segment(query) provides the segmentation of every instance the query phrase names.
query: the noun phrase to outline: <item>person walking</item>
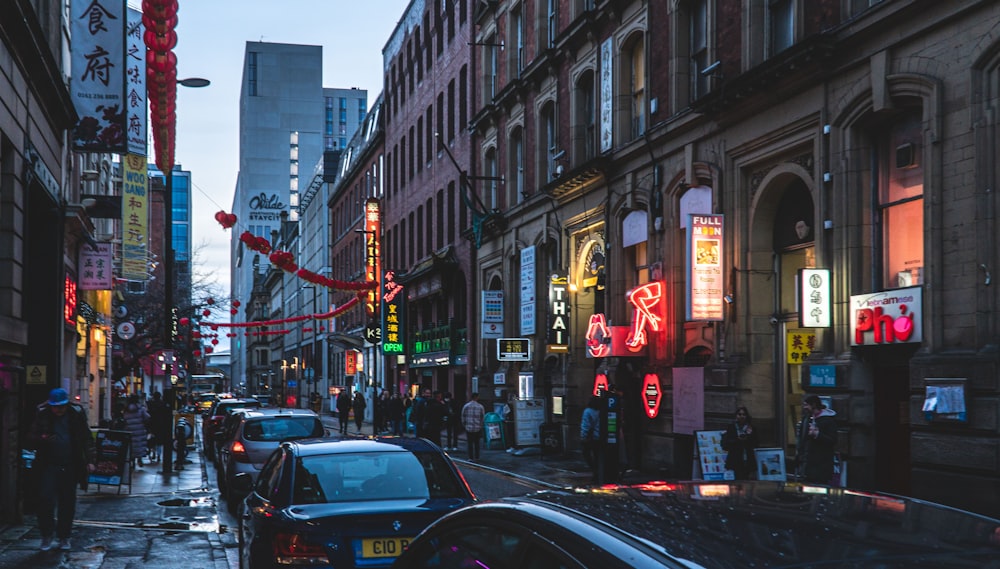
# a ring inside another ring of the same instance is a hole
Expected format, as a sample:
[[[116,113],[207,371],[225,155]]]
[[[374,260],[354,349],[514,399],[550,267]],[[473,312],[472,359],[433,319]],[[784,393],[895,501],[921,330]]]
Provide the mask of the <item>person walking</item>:
[[[443,400],[445,407],[444,423],[446,432],[446,442],[445,450],[450,450],[454,451],[458,450],[458,438],[460,423],[460,416],[461,408],[450,392],[445,392],[443,396]]]
[[[432,398],[428,399],[425,405],[424,420],[424,432],[423,436],[440,447],[441,445],[441,433],[447,412],[446,406],[443,400],[443,395],[441,391],[435,391]]]
[[[392,434],[395,436],[403,436],[404,431],[405,411],[403,400],[398,393],[393,393],[391,396],[387,405],[387,418],[390,424]]]
[[[470,400],[461,408],[461,423],[466,432],[467,440],[467,451],[469,460],[479,460],[483,425],[484,425],[485,410],[482,404],[478,403],[479,396],[478,392],[471,393]]]
[[[797,450],[797,473],[806,482],[822,484],[830,484],[833,479],[835,446],[837,441],[836,411],[826,408],[818,396],[810,395],[804,398],[802,404],[803,418],[798,427]]]
[[[47,403],[39,404],[28,438],[29,442],[35,447],[36,455],[33,465],[39,475],[39,489],[37,519],[41,537],[40,550],[47,551],[52,549],[54,536],[58,538],[58,549],[71,550],[70,538],[76,504],[76,486],[86,489],[89,474],[95,471],[96,450],[86,413],[82,406],[70,402],[67,391],[61,388],[51,390]]]
[[[123,415],[125,423],[125,428],[131,435],[131,463],[133,467],[138,466],[143,466],[143,459],[146,455],[147,449],[147,427],[150,417],[145,407],[140,404],[139,395],[133,394],[129,396]]]
[[[152,451],[152,461],[158,461],[163,455],[163,445],[172,444],[172,426],[173,412],[169,405],[162,399],[162,395],[159,391],[155,391],[148,406],[149,420],[149,431],[153,437],[148,441]]]
[[[583,454],[585,460],[592,471],[592,480],[596,482],[598,477],[598,473],[600,445],[600,411],[602,404],[601,398],[592,395],[581,417],[580,436]]]
[[[758,436],[753,428],[750,414],[746,406],[741,406],[736,409],[734,422],[730,423],[723,435],[721,443],[722,447],[727,453],[725,468],[733,471],[736,480],[748,480],[752,478],[751,473],[756,472],[754,450],[758,445]]]
[[[427,436],[425,425],[425,419],[427,406],[432,397],[430,388],[424,388],[419,396],[416,397],[411,408],[410,420],[414,426],[415,436],[419,438]]]
[[[346,435],[349,421],[349,417],[352,406],[352,402],[350,394],[347,389],[342,389],[338,395],[336,401],[336,407],[340,429],[340,434]]]
[[[354,416],[354,421],[357,428],[358,434],[361,434],[364,418],[364,414],[367,404],[363,395],[360,391],[355,392],[354,399],[352,405]]]

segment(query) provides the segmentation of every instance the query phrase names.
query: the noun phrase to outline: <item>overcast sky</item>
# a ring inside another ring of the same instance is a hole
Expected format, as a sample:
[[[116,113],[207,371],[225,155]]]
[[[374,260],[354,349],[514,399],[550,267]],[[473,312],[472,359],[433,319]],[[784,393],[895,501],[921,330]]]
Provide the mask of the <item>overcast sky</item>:
[[[192,172],[193,247],[196,252],[195,273],[208,274],[228,295],[229,287],[230,237],[243,231],[240,225],[225,231],[213,218],[218,210],[230,211],[238,172],[238,105],[245,41],[259,41],[323,46],[323,87],[347,88],[354,87],[367,90],[369,105],[382,90],[382,49],[407,5],[409,0],[370,0],[363,2],[348,0],[179,0],[177,34],[178,79],[200,77],[211,80],[211,86],[197,89],[178,87],[175,163]],[[228,340],[221,336],[216,352],[227,348]],[[138,7],[138,1],[129,0],[129,6]]]

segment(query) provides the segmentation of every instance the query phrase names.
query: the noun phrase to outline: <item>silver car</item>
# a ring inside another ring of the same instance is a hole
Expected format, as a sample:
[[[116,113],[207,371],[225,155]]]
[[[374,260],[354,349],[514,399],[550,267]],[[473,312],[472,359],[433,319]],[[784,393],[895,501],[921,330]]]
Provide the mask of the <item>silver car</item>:
[[[232,512],[245,496],[234,490],[232,483],[237,474],[248,473],[255,479],[267,458],[282,442],[306,438],[322,437],[327,434],[319,416],[313,410],[288,408],[262,408],[240,410],[231,429],[219,443],[218,479],[220,492]]]

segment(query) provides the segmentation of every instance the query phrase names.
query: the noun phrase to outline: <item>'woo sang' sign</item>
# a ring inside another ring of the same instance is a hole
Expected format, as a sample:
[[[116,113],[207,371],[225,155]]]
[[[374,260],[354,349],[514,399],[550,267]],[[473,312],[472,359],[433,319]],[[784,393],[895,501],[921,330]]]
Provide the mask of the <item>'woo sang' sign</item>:
[[[904,343],[922,343],[922,290],[919,286],[867,294],[850,296],[851,345],[888,345]]]

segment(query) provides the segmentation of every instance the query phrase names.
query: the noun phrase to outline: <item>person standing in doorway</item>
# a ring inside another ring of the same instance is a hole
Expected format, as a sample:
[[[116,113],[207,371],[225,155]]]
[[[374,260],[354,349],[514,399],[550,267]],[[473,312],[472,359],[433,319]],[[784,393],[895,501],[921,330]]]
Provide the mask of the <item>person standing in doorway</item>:
[[[722,438],[721,444],[723,449],[727,451],[725,466],[727,470],[733,470],[736,480],[748,480],[752,478],[751,474],[756,471],[754,450],[758,445],[758,436],[753,427],[749,411],[746,407],[742,406],[736,409],[734,421],[728,426]]]
[[[367,404],[365,399],[362,393],[359,391],[355,393],[352,406],[354,414],[354,421],[357,428],[358,434],[361,434],[365,411]]]
[[[817,395],[809,395],[804,398],[802,403],[803,417],[798,429],[797,450],[797,468],[799,476],[806,482],[822,484],[830,484],[833,477],[835,448],[837,437],[836,412],[826,407]]]
[[[485,408],[478,402],[479,396],[478,391],[471,394],[470,400],[461,408],[461,423],[466,432],[468,459],[474,461],[480,459],[480,452],[483,424],[484,426]]]
[[[349,417],[352,407],[351,397],[349,391],[345,388],[340,391],[336,400],[336,407],[340,429],[340,434],[346,435],[349,421]]]
[[[38,406],[35,418],[28,439],[35,446],[36,454],[34,465],[39,477],[38,523],[41,534],[40,550],[45,551],[52,550],[54,537],[58,538],[59,550],[71,550],[70,539],[76,504],[76,488],[78,484],[86,490],[89,474],[95,470],[96,450],[86,413],[82,406],[70,402],[67,391],[61,388],[51,390],[48,401]]]

